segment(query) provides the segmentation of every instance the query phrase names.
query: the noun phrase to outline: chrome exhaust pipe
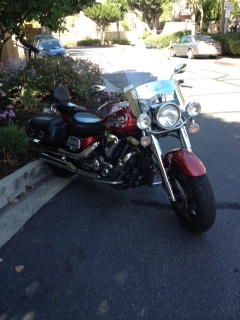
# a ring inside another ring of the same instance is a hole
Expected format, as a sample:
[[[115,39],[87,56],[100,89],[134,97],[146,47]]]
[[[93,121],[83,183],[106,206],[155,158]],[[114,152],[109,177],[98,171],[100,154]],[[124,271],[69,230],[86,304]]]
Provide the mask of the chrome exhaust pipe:
[[[76,174],[88,177],[94,179],[98,179],[101,177],[97,174],[93,173],[82,170],[77,168],[70,162],[65,161],[54,157],[46,153],[41,153],[40,156],[43,159],[47,162],[51,163],[63,168]]]

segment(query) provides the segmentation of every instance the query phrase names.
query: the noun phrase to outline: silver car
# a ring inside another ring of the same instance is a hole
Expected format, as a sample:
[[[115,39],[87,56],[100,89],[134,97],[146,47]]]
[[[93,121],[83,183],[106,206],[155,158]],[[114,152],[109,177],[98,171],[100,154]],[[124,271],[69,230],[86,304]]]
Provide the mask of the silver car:
[[[186,56],[190,59],[194,59],[197,56],[208,56],[212,58],[214,58],[222,54],[222,47],[221,43],[215,40],[211,37],[207,35],[189,35],[182,37],[179,41],[170,45],[170,55],[171,57],[178,56]]]

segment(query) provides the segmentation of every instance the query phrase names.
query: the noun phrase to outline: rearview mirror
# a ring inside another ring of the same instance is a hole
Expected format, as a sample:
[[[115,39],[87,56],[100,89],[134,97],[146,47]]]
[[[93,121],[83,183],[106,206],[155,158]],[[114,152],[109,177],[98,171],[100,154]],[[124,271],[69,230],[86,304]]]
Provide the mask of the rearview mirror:
[[[184,63],[180,64],[179,65],[175,67],[174,72],[175,74],[179,74],[185,72],[186,70],[187,65]]]

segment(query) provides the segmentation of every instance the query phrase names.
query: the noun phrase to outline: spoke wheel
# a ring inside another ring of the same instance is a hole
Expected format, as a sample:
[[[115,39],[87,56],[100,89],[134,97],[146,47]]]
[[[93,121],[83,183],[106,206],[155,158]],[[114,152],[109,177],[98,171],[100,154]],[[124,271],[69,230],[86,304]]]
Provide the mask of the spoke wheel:
[[[179,170],[175,170],[171,172],[170,179],[172,187],[176,200],[174,203],[172,200],[171,204],[181,223],[185,228],[192,232],[200,233],[209,230],[212,226],[215,220],[216,211],[215,208],[215,201],[213,192],[210,184],[208,179],[206,175],[199,177],[189,177],[185,175]]]

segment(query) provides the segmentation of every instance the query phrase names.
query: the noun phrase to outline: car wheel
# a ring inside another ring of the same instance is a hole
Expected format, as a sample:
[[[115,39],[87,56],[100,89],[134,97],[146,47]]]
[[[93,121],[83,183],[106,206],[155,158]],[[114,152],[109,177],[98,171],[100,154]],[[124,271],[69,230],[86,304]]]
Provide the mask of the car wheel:
[[[176,54],[173,48],[170,48],[170,57],[175,57],[176,55]]]
[[[215,55],[210,55],[210,58],[215,59],[218,57]]]
[[[194,59],[194,57],[193,50],[191,49],[189,49],[187,53],[188,58],[190,59]]]

